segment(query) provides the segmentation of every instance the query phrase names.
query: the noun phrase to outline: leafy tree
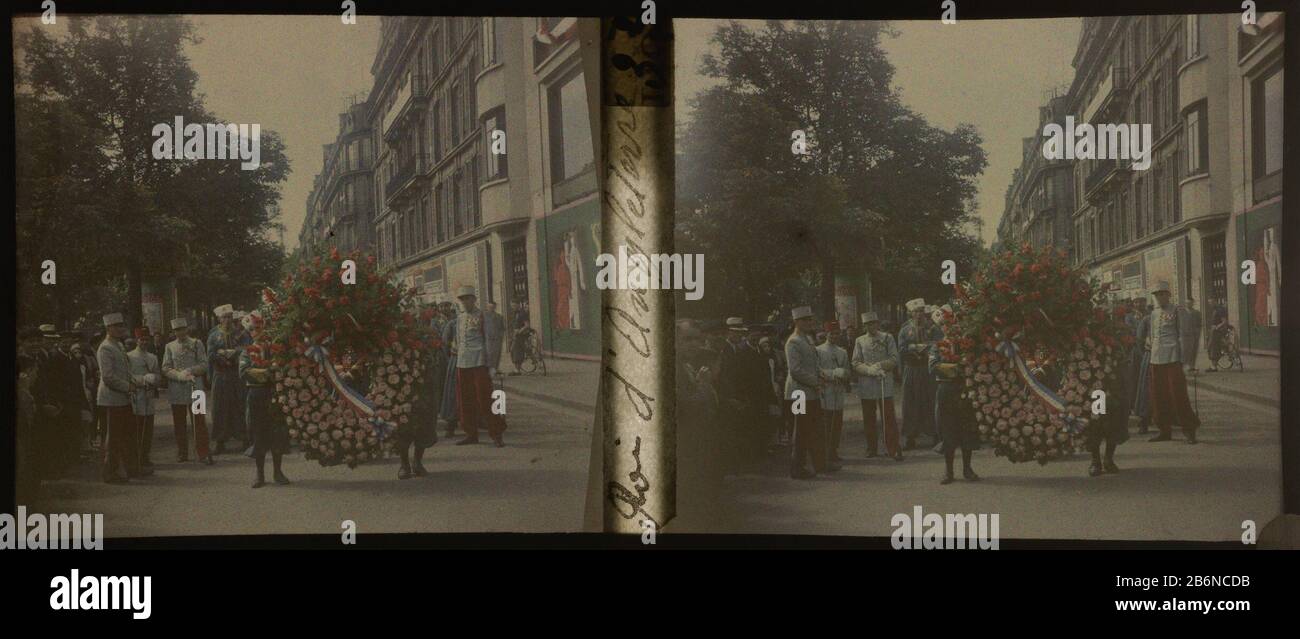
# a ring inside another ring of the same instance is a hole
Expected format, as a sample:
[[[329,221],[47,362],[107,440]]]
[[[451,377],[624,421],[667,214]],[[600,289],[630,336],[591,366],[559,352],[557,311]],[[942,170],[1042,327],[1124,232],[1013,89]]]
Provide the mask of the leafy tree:
[[[69,19],[67,36],[57,39],[38,28],[19,33],[16,50],[23,55],[17,68],[18,196],[20,283],[37,282],[40,261],[55,258],[59,276],[58,288],[20,287],[20,295],[40,312],[51,312],[65,323],[72,315],[102,312],[80,306],[89,301],[82,292],[125,277],[127,313],[133,325],[139,321],[141,278],[146,271],[176,274],[183,302],[207,307],[211,299],[252,303],[260,285],[273,279],[283,255],[266,238],[277,213],[278,187],[290,172],[281,141],[273,132],[263,131],[260,138],[261,166],[254,171],[241,171],[237,161],[155,160],[153,126],[180,117],[187,123],[219,122],[205,107],[184,47],[199,41],[191,22],[180,16],[98,16]]]
[[[976,180],[987,162],[977,132],[965,124],[950,132],[933,127],[903,105],[892,83],[894,70],[879,43],[890,31],[883,22],[770,21],[757,30],[732,22],[720,26],[713,36],[719,53],[704,57],[701,72],[723,82],[695,98],[695,115],[680,141],[678,221],[680,245],[708,254],[711,278],[710,311],[746,308],[753,316],[792,301],[770,299],[776,282],[802,278],[814,282],[824,317],[833,313],[834,275],[841,270],[871,273],[879,297],[896,301],[907,295],[939,293],[939,264],[952,258],[964,272],[972,267],[979,244],[966,233]],[[792,154],[792,133],[797,130],[806,135],[808,154]]]

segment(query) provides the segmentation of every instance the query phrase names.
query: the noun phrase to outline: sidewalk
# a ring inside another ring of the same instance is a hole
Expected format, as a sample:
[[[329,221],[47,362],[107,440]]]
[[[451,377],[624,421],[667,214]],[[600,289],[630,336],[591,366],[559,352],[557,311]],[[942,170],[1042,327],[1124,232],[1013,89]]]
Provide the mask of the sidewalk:
[[[1201,369],[1195,378],[1188,373],[1189,392],[1194,385],[1203,390],[1219,393],[1238,399],[1260,403],[1276,408],[1280,406],[1280,358],[1256,355],[1242,354],[1244,371],[1233,370],[1223,370],[1213,373],[1207,373],[1205,368]]]
[[[512,376],[507,373],[514,368],[507,362],[503,371],[502,384],[508,395],[515,394],[527,398],[593,414],[596,407],[596,395],[599,381],[600,363],[591,361],[549,358],[545,360],[547,372],[544,376],[537,372]]]

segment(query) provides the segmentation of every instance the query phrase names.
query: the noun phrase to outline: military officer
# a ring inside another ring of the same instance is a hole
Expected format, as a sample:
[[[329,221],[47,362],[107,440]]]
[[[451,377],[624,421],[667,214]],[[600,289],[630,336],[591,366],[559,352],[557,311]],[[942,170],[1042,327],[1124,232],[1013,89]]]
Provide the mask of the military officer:
[[[880,330],[879,318],[875,312],[862,313],[861,320],[865,331],[855,342],[851,362],[853,370],[857,377],[856,392],[861,403],[864,424],[867,440],[867,457],[876,457],[878,448],[877,423],[877,411],[883,424],[886,454],[901,462],[903,458],[899,443],[899,435],[893,403],[894,385],[894,373],[898,365],[899,353],[895,337]]]
[[[813,340],[814,318],[810,306],[793,308],[794,331],[784,344],[788,371],[783,394],[794,414],[794,442],[792,448],[791,477],[795,479],[809,479],[827,470],[821,420],[820,397],[824,381],[819,369],[819,356]],[[804,465],[804,461],[811,457],[811,472]]]
[[[837,321],[832,320],[824,323],[825,338],[817,348],[819,359],[819,367],[824,380],[820,397],[823,417],[828,470],[836,470],[839,464],[838,447],[842,432],[844,404],[847,393],[850,370],[848,352],[839,345],[841,332]]]
[[[131,394],[140,386],[146,385],[146,378],[132,376],[130,361],[123,347],[122,341],[128,333],[122,313],[112,313],[102,317],[107,334],[97,349],[97,361],[100,373],[96,402],[105,412],[107,421],[104,460],[101,476],[106,483],[125,483],[128,479],[151,475],[153,471],[139,467],[138,442],[139,438],[132,409]],[[126,475],[118,472],[120,468]]]
[[[203,389],[208,367],[206,348],[200,340],[191,337],[187,318],[179,317],[170,321],[174,339],[166,345],[161,366],[163,373],[170,382],[167,389],[177,447],[177,462],[188,462],[188,421],[192,413],[193,391]],[[192,414],[197,460],[210,466],[213,462],[210,452],[205,412]]]
[[[936,444],[940,440],[934,424],[934,395],[933,378],[928,369],[928,356],[931,345],[941,339],[937,328],[930,324],[924,299],[916,298],[905,303],[911,317],[900,330],[897,342],[902,368],[903,429],[908,449],[914,447],[917,435],[930,436]]]
[[[483,312],[477,308],[477,296],[473,286],[462,286],[457,293],[463,309],[457,316],[450,333],[450,342],[457,357],[456,368],[457,411],[461,418],[461,425],[467,435],[455,445],[477,444],[479,426],[485,426],[496,447],[504,447],[503,433],[507,429],[504,417],[491,412],[492,381],[489,372],[488,345],[499,338],[490,322],[485,322]]]
[[[1186,379],[1183,372],[1184,356],[1190,350],[1184,342],[1190,334],[1182,329],[1188,322],[1185,309],[1171,302],[1171,291],[1168,282],[1160,281],[1152,292],[1157,302],[1151,313],[1144,319],[1145,331],[1150,341],[1150,358],[1149,363],[1151,419],[1159,429],[1159,434],[1149,441],[1170,441],[1172,426],[1176,423],[1181,427],[1189,444],[1197,443],[1196,430],[1199,426],[1199,419],[1193,412],[1188,397]]]
[[[157,396],[157,389],[161,379],[161,372],[157,356],[152,351],[152,337],[147,327],[138,327],[135,332],[136,346],[126,354],[130,362],[132,376],[144,379],[146,384],[138,386],[132,395],[132,410],[137,419],[137,429],[139,433],[138,447],[140,458],[140,465],[145,468],[153,468],[150,457],[154,423],[154,400]]]

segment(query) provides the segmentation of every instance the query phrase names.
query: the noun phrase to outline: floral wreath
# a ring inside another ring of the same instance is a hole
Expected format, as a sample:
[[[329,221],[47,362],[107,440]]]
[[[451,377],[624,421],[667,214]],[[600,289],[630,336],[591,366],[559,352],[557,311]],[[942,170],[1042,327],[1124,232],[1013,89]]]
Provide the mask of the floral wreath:
[[[1109,314],[1104,307],[1105,290],[1081,268],[1069,266],[1065,252],[1048,248],[1038,252],[1025,243],[1017,250],[1006,250],[995,255],[964,285],[956,285],[956,310],[944,312],[941,321],[947,337],[938,344],[943,360],[957,363],[966,383],[962,397],[971,404],[982,440],[992,445],[996,454],[1015,462],[1035,460],[1042,464],[1075,452],[1081,433],[1104,415],[1092,410],[1101,396],[1094,391],[1114,391],[1126,347],[1134,342],[1123,322],[1125,309],[1122,305]],[[1112,405],[1106,411],[1127,411],[1125,406]]]
[[[304,259],[284,278],[278,291],[268,288],[262,291],[265,320],[254,320],[253,343],[247,350],[254,366],[272,368],[275,384],[273,402],[281,408],[291,437],[304,450],[306,457],[326,466],[347,464],[350,468],[381,456],[384,442],[413,427],[411,410],[425,369],[424,352],[441,346],[436,336],[420,327],[428,322],[416,322],[414,291],[395,284],[389,273],[377,270],[375,257],[355,251],[345,256],[333,248],[327,261],[319,255]]]

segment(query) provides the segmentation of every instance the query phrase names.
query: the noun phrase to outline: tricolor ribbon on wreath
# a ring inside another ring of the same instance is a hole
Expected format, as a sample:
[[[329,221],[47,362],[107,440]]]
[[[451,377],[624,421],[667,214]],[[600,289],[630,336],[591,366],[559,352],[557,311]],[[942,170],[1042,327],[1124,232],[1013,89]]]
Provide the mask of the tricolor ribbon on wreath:
[[[1026,363],[1021,356],[1018,348],[1010,338],[1004,340],[996,350],[1007,358],[1030,390],[1052,411],[1059,415],[1064,423],[1067,431],[1073,434],[1077,434],[1083,431],[1085,425],[1083,421],[1069,412],[1065,400],[1044,384],[1030,372]]]
[[[305,354],[320,365],[338,394],[342,397],[359,413],[366,418],[380,442],[395,428],[395,424],[386,420],[380,416],[374,404],[362,394],[344,382],[328,357],[329,353],[325,347],[332,339],[327,337],[320,344],[309,341]]]

